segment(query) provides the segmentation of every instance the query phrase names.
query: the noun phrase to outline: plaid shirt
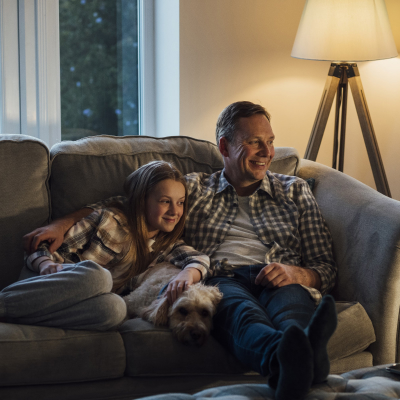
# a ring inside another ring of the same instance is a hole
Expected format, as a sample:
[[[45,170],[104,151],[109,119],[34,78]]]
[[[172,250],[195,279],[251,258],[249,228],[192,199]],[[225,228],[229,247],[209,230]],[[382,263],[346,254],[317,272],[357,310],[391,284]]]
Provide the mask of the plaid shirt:
[[[112,273],[113,279],[120,276],[130,267],[129,263],[120,265],[116,268],[113,267],[122,260],[129,250],[129,244],[123,242],[127,232],[127,227],[118,215],[110,209],[104,208],[96,208],[91,214],[71,227],[64,237],[64,241],[58,250],[52,254],[48,250],[49,244],[43,241],[37,251],[27,258],[27,267],[35,271],[32,262],[36,259],[42,256],[46,256],[59,263],[76,263],[85,260],[92,260],[107,269]],[[156,259],[156,263],[167,261],[182,269],[189,267],[197,268],[201,273],[203,278],[208,277],[209,265],[209,257],[197,251],[190,246],[186,245],[183,240],[179,240],[173,246],[167,255],[164,251],[158,255]]]
[[[250,220],[259,239],[266,247],[265,264],[275,262],[307,268],[315,271],[319,274],[321,281],[321,291],[324,295],[335,285],[336,267],[332,252],[332,242],[330,234],[320,212],[315,199],[307,183],[303,180],[297,177],[278,174],[268,171],[260,186],[249,198]],[[212,257],[215,251],[224,240],[238,212],[238,196],[233,186],[229,184],[222,170],[211,175],[203,173],[194,173],[186,175],[189,194],[189,206],[185,232],[185,241],[198,250]],[[319,302],[321,295],[319,291],[313,288],[307,288],[315,301]]]
[[[259,239],[266,247],[265,264],[275,262],[298,266],[316,271],[319,275],[321,280],[321,291],[309,287],[305,287],[318,304],[322,295],[327,293],[334,287],[337,269],[332,252],[332,239],[315,199],[307,183],[298,177],[278,174],[267,171],[266,175],[258,189],[254,192],[249,201],[251,222]],[[189,192],[188,214],[185,227],[185,241],[199,251],[206,254],[212,258],[213,253],[224,240],[238,212],[238,200],[236,190],[228,183],[222,170],[211,175],[204,173],[192,173],[185,176]],[[111,199],[115,201],[124,201],[124,197],[118,196]],[[101,207],[106,202],[98,202],[95,207]]]

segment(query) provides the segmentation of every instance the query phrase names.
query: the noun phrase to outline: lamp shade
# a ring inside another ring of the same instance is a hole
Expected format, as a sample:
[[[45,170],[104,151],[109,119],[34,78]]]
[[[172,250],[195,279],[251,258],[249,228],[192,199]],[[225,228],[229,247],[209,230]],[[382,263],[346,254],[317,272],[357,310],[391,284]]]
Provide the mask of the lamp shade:
[[[335,61],[341,62],[350,61],[363,61],[383,59],[396,57],[398,54],[391,29],[384,0],[307,0],[304,8],[291,54],[292,57],[305,59]]]

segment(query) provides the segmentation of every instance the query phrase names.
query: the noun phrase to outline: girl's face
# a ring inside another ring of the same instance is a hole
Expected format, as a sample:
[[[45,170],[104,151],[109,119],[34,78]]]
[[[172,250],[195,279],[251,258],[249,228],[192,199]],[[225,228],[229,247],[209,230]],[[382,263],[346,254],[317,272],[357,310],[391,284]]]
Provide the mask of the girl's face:
[[[148,194],[146,201],[146,208],[145,213],[146,223],[149,234],[149,239],[155,237],[159,231],[166,232],[171,232],[179,221],[183,214],[184,210],[185,192],[185,186],[181,183],[171,179],[167,179],[158,183]]]

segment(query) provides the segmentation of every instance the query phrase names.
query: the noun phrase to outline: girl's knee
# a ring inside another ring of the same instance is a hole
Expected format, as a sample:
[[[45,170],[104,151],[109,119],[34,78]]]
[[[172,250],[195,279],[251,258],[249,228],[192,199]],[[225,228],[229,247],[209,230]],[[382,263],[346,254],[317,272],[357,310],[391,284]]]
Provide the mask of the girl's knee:
[[[98,294],[106,293],[111,292],[113,284],[111,273],[106,269],[102,267],[98,264],[90,260],[86,260],[76,264],[75,270],[84,275],[82,282],[84,281],[86,283],[90,290]]]
[[[104,296],[104,301],[102,307],[102,325],[100,330],[105,331],[115,329],[122,324],[125,320],[127,316],[127,310],[125,301],[119,296],[110,292],[109,294]]]

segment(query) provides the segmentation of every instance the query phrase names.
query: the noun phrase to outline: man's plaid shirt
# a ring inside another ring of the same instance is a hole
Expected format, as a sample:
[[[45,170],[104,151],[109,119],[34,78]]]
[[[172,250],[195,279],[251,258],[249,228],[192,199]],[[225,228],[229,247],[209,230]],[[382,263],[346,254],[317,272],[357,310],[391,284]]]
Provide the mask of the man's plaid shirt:
[[[266,247],[265,264],[275,262],[307,268],[314,270],[319,274],[321,281],[321,294],[317,289],[307,288],[316,302],[334,286],[336,274],[336,267],[332,252],[332,240],[325,222],[322,217],[315,199],[307,183],[300,178],[273,173],[268,171],[260,186],[250,197],[249,201],[250,211],[250,220],[259,239]],[[224,175],[224,171],[220,171],[211,175],[203,173],[194,173],[186,175],[189,195],[188,214],[185,229],[185,241],[198,250],[212,257],[213,253],[224,240],[238,212],[238,197],[234,188],[229,184]]]

